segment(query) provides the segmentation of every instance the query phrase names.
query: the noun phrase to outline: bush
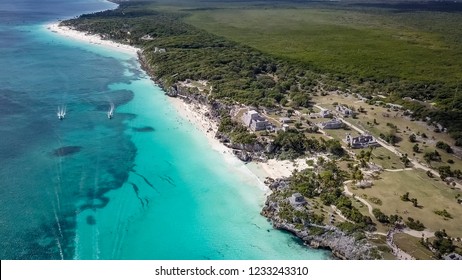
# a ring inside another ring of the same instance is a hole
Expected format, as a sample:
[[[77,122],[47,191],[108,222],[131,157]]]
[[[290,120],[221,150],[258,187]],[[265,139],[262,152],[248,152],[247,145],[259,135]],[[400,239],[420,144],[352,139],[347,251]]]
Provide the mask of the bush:
[[[447,209],[442,209],[444,210],[434,210],[433,212],[438,215],[443,217],[451,219],[453,218],[451,214],[450,213],[445,210]]]
[[[409,194],[409,192],[407,192],[400,197],[402,201],[410,201]]]
[[[376,208],[375,207],[372,211],[375,217],[378,221],[382,223],[387,224],[390,222],[389,217],[382,212],[381,211],[380,209]]]
[[[452,153],[453,151],[450,145],[442,141],[438,141],[436,144],[436,147],[440,149],[444,150],[448,153]]]
[[[413,218],[409,217],[408,216],[408,221],[405,222],[406,225],[411,229],[419,231],[423,231],[425,228],[425,226],[418,220],[414,220]]]

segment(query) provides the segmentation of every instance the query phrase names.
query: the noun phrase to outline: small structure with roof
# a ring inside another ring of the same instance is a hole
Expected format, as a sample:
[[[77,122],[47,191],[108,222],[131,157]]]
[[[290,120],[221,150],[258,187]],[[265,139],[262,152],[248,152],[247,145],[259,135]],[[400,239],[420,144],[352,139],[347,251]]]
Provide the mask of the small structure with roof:
[[[386,106],[390,107],[392,110],[397,111],[403,109],[403,106],[398,104],[388,103],[386,103]]]
[[[371,188],[373,184],[372,181],[366,180],[362,180],[356,183],[356,187],[362,188],[363,189],[367,188]]]
[[[305,205],[307,203],[304,197],[299,193],[294,193],[291,197],[290,195],[289,200],[290,204],[294,207],[297,207]]]
[[[242,115],[242,120],[245,126],[249,127],[251,130],[256,131],[264,130],[269,126],[270,126],[269,122],[256,111],[254,110],[249,110],[248,112],[244,113],[243,117]]]
[[[324,122],[318,124],[318,127],[322,129],[339,129],[344,127],[344,123],[340,120],[336,119],[334,119]]]
[[[294,121],[288,117],[282,117],[278,119],[280,120],[279,121],[283,124],[291,123]]]
[[[332,118],[333,115],[331,111],[327,109],[322,109],[319,114],[320,117],[325,118]]]
[[[336,108],[337,112],[338,112],[344,116],[345,117],[354,116],[355,112],[349,108],[345,106],[341,105],[337,105]]]
[[[373,136],[366,134],[355,137],[351,136],[348,132],[344,141],[352,148],[364,148],[369,147],[380,146],[380,145]]]
[[[165,53],[166,51],[166,49],[164,48],[155,47],[154,52],[155,53]]]

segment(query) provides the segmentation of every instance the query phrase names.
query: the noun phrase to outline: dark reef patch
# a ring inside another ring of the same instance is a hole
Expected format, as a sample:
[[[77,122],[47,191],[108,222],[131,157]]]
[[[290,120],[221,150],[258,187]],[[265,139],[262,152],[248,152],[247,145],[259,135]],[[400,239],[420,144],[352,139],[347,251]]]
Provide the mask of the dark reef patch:
[[[152,127],[148,126],[143,126],[145,127],[135,127],[131,128],[134,130],[132,131],[139,132],[153,132],[156,130]]]
[[[65,146],[54,150],[53,153],[54,156],[61,157],[67,156],[80,152],[80,150],[83,148],[80,146]]]
[[[94,216],[90,215],[88,217],[87,215],[86,221],[88,225],[95,225],[96,223],[96,218],[95,220]]]

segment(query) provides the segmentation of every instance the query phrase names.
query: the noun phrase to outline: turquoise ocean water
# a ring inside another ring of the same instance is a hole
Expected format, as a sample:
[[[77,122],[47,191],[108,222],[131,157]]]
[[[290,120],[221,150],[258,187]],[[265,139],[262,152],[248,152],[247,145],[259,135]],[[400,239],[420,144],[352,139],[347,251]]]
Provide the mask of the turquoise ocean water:
[[[226,161],[222,154],[211,149],[204,135],[177,114],[162,91],[141,70],[135,57],[100,47],[73,41],[48,31],[43,25],[48,22],[70,17],[86,12],[114,8],[112,3],[93,0],[66,1],[62,0],[3,0],[0,6],[0,259],[325,259],[329,255],[324,251],[307,249],[291,235],[275,230],[259,213],[265,198],[260,182],[238,161]],[[60,122],[55,114],[59,106],[67,108],[66,118]],[[114,118],[110,120],[105,116],[111,102],[116,106]]]

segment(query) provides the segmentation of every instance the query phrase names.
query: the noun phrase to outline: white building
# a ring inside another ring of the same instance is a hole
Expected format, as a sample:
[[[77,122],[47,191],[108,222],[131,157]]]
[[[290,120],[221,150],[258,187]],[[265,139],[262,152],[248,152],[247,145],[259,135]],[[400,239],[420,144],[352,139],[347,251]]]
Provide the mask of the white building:
[[[349,134],[347,134],[345,140],[346,143],[350,145],[351,148],[364,148],[369,147],[380,146],[380,145],[373,136],[369,135],[366,134],[355,137],[353,137]]]
[[[352,116],[356,113],[355,112],[347,107],[342,105],[337,105],[336,108],[337,111],[345,117]]]
[[[279,117],[279,120],[282,124],[286,124],[291,123],[294,121],[288,117],[281,117],[280,119]]]
[[[327,109],[322,109],[319,114],[321,116],[319,117],[326,118],[331,118],[333,115],[331,111]]]
[[[318,124],[318,128],[319,127],[322,129],[339,129],[344,127],[344,123],[340,120],[336,119],[334,119],[324,122]]]
[[[295,207],[301,206],[306,204],[307,203],[304,197],[299,193],[294,193],[290,198],[289,196],[289,201],[292,206]]]
[[[244,113],[243,117],[242,115],[242,120],[245,126],[249,127],[251,130],[256,131],[265,130],[270,124],[264,117],[260,116],[258,112],[254,110],[249,110],[248,112]]]

